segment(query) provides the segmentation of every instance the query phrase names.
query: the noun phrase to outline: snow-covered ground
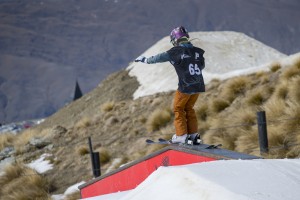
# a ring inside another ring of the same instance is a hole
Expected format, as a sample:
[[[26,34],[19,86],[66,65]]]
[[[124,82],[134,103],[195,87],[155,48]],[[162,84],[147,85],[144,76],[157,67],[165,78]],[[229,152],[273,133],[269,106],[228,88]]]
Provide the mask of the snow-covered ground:
[[[288,56],[256,40],[249,37],[242,33],[232,32],[193,32],[189,34],[194,45],[205,50],[204,58],[205,56],[206,67],[202,72],[206,83],[213,79],[218,79],[223,80],[241,74],[247,74],[262,70],[269,70],[269,64],[277,60],[284,63],[291,59],[280,61]],[[148,65],[143,63],[136,63],[134,62],[129,65],[127,69],[130,75],[136,77],[140,84],[140,86],[134,94],[134,99],[144,96],[154,94],[158,92],[163,92],[177,89],[178,79],[172,65],[168,62]],[[168,50],[172,47],[168,35],[159,41],[142,54],[147,57],[149,57]]]
[[[214,200],[218,199],[227,200],[296,200],[300,199],[300,159],[276,159],[272,160],[264,159],[258,159],[254,160],[225,160],[170,167],[161,167],[153,173],[141,184],[131,191],[123,192],[86,199],[87,200],[102,200],[106,199],[113,200],[169,200],[194,200],[198,199],[205,200]]]

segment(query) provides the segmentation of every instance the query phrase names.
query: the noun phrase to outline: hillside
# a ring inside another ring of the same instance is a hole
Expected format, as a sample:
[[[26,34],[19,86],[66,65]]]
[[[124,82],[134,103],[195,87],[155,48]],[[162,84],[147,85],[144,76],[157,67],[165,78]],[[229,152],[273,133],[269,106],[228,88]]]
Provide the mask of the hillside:
[[[144,142],[145,138],[155,139],[159,137],[169,138],[174,131],[172,123],[173,116],[172,109],[173,91],[159,93],[138,98],[133,101],[132,96],[139,86],[137,79],[129,75],[129,71],[124,69],[111,75],[92,91],[76,101],[67,105],[36,127],[26,130],[21,134],[16,136],[8,135],[0,135],[0,148],[13,146],[15,150],[14,154],[18,163],[28,163],[46,153],[46,157],[53,165],[53,169],[45,173],[45,178],[50,182],[47,186],[47,192],[53,194],[62,194],[68,186],[92,178],[90,159],[88,152],[87,137],[91,137],[95,151],[100,151],[102,162],[102,173],[105,173],[121,165],[146,155],[162,147],[158,146],[146,146]],[[298,158],[300,154],[299,146],[300,142],[299,122],[300,116],[300,56],[297,54],[286,58],[289,62],[278,60],[265,65],[266,70],[230,78],[225,80],[213,79],[207,86],[207,92],[201,95],[196,104],[196,109],[199,121],[199,131],[206,143],[222,143],[224,148],[254,155],[259,155],[257,136],[256,113],[259,109],[267,111],[270,153],[262,156],[269,158]],[[9,190],[10,184],[3,184],[0,194],[4,195]],[[0,178],[2,184],[4,180]]]
[[[184,25],[190,31],[234,31],[241,32],[258,40],[288,55],[299,52],[300,41],[298,36],[300,32],[299,19],[300,4],[298,0],[283,1],[279,0],[266,1],[256,0],[247,1],[233,0],[224,1],[214,0],[187,0],[183,2],[179,0],[100,0],[71,0],[65,1],[53,0],[49,1],[39,0],[22,1],[18,0],[2,0],[0,4],[0,14],[1,18],[0,27],[0,123],[4,124],[11,122],[47,117],[54,113],[72,100],[76,79],[77,79],[84,93],[88,93],[110,74],[122,69],[138,55],[163,37],[167,36],[174,27]]]

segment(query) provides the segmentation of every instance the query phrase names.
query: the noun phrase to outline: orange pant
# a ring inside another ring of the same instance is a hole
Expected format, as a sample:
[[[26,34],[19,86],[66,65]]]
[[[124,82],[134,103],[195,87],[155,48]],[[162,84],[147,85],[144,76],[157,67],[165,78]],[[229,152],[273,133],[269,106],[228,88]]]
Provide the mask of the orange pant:
[[[174,124],[176,132],[176,135],[180,136],[185,134],[189,134],[198,132],[198,127],[196,114],[194,108],[193,108],[198,98],[199,94],[192,94],[192,95],[181,93],[181,92],[177,90],[175,94],[174,101],[174,113],[175,115]]]

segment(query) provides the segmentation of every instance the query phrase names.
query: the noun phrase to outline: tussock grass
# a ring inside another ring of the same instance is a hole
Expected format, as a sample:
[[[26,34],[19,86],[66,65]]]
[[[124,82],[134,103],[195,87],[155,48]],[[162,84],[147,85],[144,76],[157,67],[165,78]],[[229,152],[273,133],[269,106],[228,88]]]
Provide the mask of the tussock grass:
[[[151,132],[158,130],[163,127],[168,123],[170,122],[171,118],[171,114],[170,109],[157,109],[152,112],[147,120],[146,124],[147,128],[148,131]]]
[[[6,147],[13,146],[13,144],[15,137],[13,134],[7,133],[5,134],[0,134],[0,151],[1,151]]]
[[[83,129],[89,127],[92,123],[91,119],[85,116],[86,117],[81,118],[75,125],[75,128],[79,129]]]
[[[289,120],[286,120],[285,126],[285,130],[289,132],[291,132],[295,129],[300,129],[300,102],[287,101],[287,106],[285,110],[286,115],[289,117]]]
[[[291,67],[285,68],[285,69],[281,75],[281,79],[286,80],[288,80],[296,76],[299,76],[300,74],[300,69],[299,64],[296,64]]]
[[[268,74],[264,71],[259,71],[255,73],[255,76],[258,78],[265,77],[263,76],[268,76]]]
[[[286,155],[286,157],[291,158],[300,158],[300,144],[299,146],[300,142],[300,130],[298,129],[299,130],[295,130],[294,135],[295,133],[295,138],[289,150]]]
[[[34,170],[22,164],[15,164],[7,166],[4,170],[4,174],[0,176],[0,193],[1,199],[11,200],[20,199],[28,200],[31,199],[52,199],[48,193],[51,187],[52,187],[48,180],[43,176],[39,174]]]
[[[246,131],[241,131],[241,133],[237,138],[235,141],[235,146],[236,146],[235,150],[239,152],[260,156],[259,154],[260,154],[258,142],[258,136],[256,127],[252,127],[250,130]]]
[[[290,81],[290,84],[288,85],[289,97],[291,100],[292,101],[296,102],[300,102],[300,75],[295,77]]]
[[[110,153],[109,153],[108,149],[107,149],[103,147],[102,147],[99,149],[100,159],[101,164],[105,164],[109,162],[111,159]]]
[[[246,98],[246,101],[247,105],[251,106],[255,106],[262,105],[265,100],[264,95],[262,92],[263,91],[257,91],[256,90],[252,91]]]
[[[209,114],[209,107],[207,103],[202,103],[202,105],[201,103],[199,107],[198,105],[195,109],[196,114],[198,119],[201,120],[205,121],[207,118]]]
[[[272,118],[276,119],[277,118],[282,117],[282,115],[285,111],[286,104],[285,103],[284,99],[280,98],[271,97],[262,107],[262,110],[265,110],[267,118]]]
[[[165,126],[160,129],[160,131],[161,135],[162,133],[161,138],[166,139],[170,139],[173,134],[175,134],[175,127],[172,125],[168,125],[166,126]]]
[[[14,148],[16,152],[17,156],[18,154],[22,154],[26,152],[26,146],[32,138],[37,136],[41,137],[41,135],[39,131],[30,129],[27,129],[21,133],[17,135],[14,141]]]
[[[246,106],[262,106],[272,95],[274,91],[274,88],[268,85],[263,85],[258,88],[255,88],[247,92],[247,93],[244,99],[245,101]]]
[[[77,200],[81,199],[81,196],[79,191],[72,193],[67,195],[64,199],[65,200]]]
[[[223,98],[230,102],[233,102],[236,98],[237,96],[242,95],[245,93],[248,88],[250,88],[251,80],[249,77],[244,76],[240,76],[240,77],[233,78],[228,80],[224,85],[222,88],[221,94],[221,98]]]
[[[100,107],[103,112],[108,112],[113,110],[115,105],[115,102],[111,101],[107,102],[101,105]]]
[[[275,62],[271,64],[270,69],[272,72],[275,72],[281,69],[282,68],[280,63],[279,62]]]
[[[80,146],[77,150],[78,155],[83,156],[87,154],[89,154],[89,150],[87,146]]]
[[[293,144],[300,144],[300,70],[300,57],[298,63],[290,67],[282,68],[279,63],[273,63],[270,69],[271,72],[259,72],[255,74],[233,78],[221,83],[218,88],[219,94],[204,94],[203,99],[209,104],[199,104],[196,108],[199,130],[203,136],[204,143],[213,144],[222,143],[224,148],[254,155],[260,156],[258,140],[257,118],[256,113],[262,110],[266,111],[269,137],[269,144],[270,150],[268,154],[262,156],[272,158],[299,157],[300,151],[300,145]]]
[[[212,101],[210,105],[210,108],[213,114],[214,113],[218,113],[222,111],[227,108],[230,104],[228,101],[220,98],[217,98],[213,100]]]
[[[275,95],[275,98],[282,99],[286,100],[285,99],[287,98],[289,90],[288,89],[289,82],[285,80],[285,81],[280,82],[280,84],[276,87],[274,92],[273,95]]]

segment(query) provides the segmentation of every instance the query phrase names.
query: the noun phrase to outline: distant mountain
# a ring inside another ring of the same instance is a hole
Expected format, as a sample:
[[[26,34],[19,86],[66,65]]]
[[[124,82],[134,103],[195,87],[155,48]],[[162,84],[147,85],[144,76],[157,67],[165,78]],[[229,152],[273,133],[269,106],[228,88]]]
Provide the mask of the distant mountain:
[[[72,99],[77,79],[82,90],[85,93],[96,87],[107,75],[126,67],[133,59],[163,37],[168,35],[172,28],[179,25],[183,25],[190,31],[233,31],[242,32],[286,54],[292,54],[300,51],[300,21],[300,2],[296,0],[283,1],[279,0],[262,1],[258,0],[245,1],[235,0],[188,0],[184,1],[176,0],[167,0],[163,1],[155,0],[70,0],[66,1],[54,0],[49,1],[37,0],[24,1],[20,0],[1,0],[0,6],[0,122],[4,123],[49,116]]]

